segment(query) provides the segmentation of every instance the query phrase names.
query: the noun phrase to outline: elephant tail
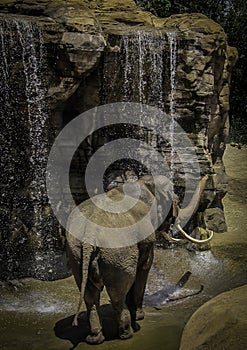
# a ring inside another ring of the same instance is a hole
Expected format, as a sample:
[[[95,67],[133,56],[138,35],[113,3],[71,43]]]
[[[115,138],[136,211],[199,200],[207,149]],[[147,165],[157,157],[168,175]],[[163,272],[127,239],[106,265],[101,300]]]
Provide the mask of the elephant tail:
[[[87,245],[86,244],[82,246],[81,251],[81,278],[80,295],[77,310],[72,323],[73,326],[78,326],[78,318],[82,304],[84,300],[84,298],[85,290],[88,278],[89,267],[90,263],[91,255],[93,251],[93,246]]]

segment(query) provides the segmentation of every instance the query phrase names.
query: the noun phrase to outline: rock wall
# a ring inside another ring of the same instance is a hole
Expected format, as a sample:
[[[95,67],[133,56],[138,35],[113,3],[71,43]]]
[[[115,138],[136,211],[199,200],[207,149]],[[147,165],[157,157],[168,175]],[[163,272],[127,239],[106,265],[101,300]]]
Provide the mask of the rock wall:
[[[133,0],[97,0],[91,1],[71,0],[67,1],[59,0],[18,1],[2,0],[0,6],[0,26],[5,30],[14,21],[23,21],[39,28],[42,33],[42,39],[46,52],[46,94],[47,112],[49,116],[46,126],[46,136],[50,144],[61,129],[78,114],[105,102],[105,69],[107,60],[112,62],[122,55],[118,45],[119,38],[141,32],[155,33],[160,32],[165,33],[169,32],[176,33],[177,40],[176,79],[176,86],[173,97],[175,118],[187,133],[196,148],[202,174],[209,174],[210,178],[199,211],[204,213],[204,218],[199,214],[196,220],[205,221],[208,227],[216,231],[226,231],[222,201],[227,189],[226,177],[222,158],[229,126],[228,116],[229,106],[229,87],[232,69],[237,58],[236,50],[228,46],[225,33],[219,25],[201,14],[192,14],[176,15],[169,18],[160,19],[138,8]],[[76,201],[80,201],[87,197],[82,179],[87,159],[94,150],[91,142],[86,142],[76,154],[72,163],[71,176],[71,187]],[[20,261],[12,266],[12,274],[17,276],[22,269],[18,251],[22,249],[21,237],[23,231],[15,232],[17,248],[14,260]],[[169,75],[164,81],[165,92],[163,96],[164,109],[169,113],[171,100]],[[10,227],[2,223],[5,227],[0,251],[5,252]],[[34,239],[26,220],[23,208],[20,220],[27,227],[29,244]],[[182,174],[175,179],[177,187],[183,194],[184,180]],[[24,57],[20,55],[15,57],[16,63],[14,68],[18,73]],[[61,231],[55,223],[54,231],[55,241],[61,240]],[[41,216],[46,223],[45,217],[51,215],[50,209],[42,210]],[[38,245],[41,251],[47,248],[43,241]],[[28,184],[22,184],[22,192],[28,191]],[[11,264],[8,259],[8,264],[2,265],[6,272]],[[167,62],[169,66],[169,44],[167,40],[166,45],[168,52]],[[6,210],[10,218],[12,209],[8,207]],[[6,19],[9,25],[1,25]],[[21,136],[18,147],[22,147]],[[106,102],[113,102],[109,96]],[[3,253],[3,262],[7,257]],[[99,147],[101,140],[94,147]],[[192,228],[199,223],[194,222]],[[24,100],[26,96],[19,97]],[[56,247],[57,243],[51,243]]]
[[[224,219],[222,200],[227,191],[227,181],[224,166],[222,159],[229,130],[229,92],[232,69],[236,62],[238,56],[236,49],[227,45],[226,36],[221,26],[204,16],[196,14],[189,15],[176,15],[166,19],[155,19],[154,23],[156,27],[162,26],[175,28],[179,31],[180,43],[178,51],[179,61],[177,68],[177,84],[175,96],[177,119],[187,133],[194,142],[197,148],[202,173],[207,173],[211,174],[211,183],[209,187],[216,192],[207,195],[210,203],[209,207],[205,212],[205,220],[208,227],[217,232],[223,232],[227,230]]]

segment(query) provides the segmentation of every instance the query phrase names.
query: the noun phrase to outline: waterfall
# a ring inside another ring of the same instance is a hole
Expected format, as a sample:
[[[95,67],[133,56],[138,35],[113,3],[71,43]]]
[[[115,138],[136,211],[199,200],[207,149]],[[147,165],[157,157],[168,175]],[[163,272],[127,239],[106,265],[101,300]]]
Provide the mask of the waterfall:
[[[21,270],[21,265],[28,255],[33,257],[28,268],[31,274],[42,278],[46,271],[52,274],[52,267],[56,242],[56,234],[57,228],[49,206],[46,191],[45,180],[46,164],[49,152],[49,117],[46,99],[48,81],[46,77],[47,57],[42,31],[35,23],[20,17],[13,16],[11,19],[0,18],[0,48],[2,59],[0,67],[1,93],[0,101],[1,135],[1,187],[2,195],[1,204],[2,210],[0,218],[3,231],[3,239],[7,256],[2,259],[8,261],[8,268],[10,273],[16,270]],[[26,256],[22,251],[26,249]]]
[[[33,170],[33,177],[29,186],[31,198],[34,203],[34,210],[37,217],[36,225],[38,225],[38,213],[42,206],[40,205],[47,201],[45,185],[45,178],[46,164],[48,156],[48,137],[46,127],[48,115],[45,101],[46,89],[46,79],[43,73],[46,66],[45,49],[41,30],[35,26],[29,21],[14,19],[14,24],[16,27],[17,33],[22,49],[22,55],[23,69],[25,77],[25,92],[27,104],[27,115],[29,127],[29,138],[31,151],[30,158],[29,157],[31,167]],[[35,46],[35,39],[40,44]]]
[[[176,82],[176,65],[177,45],[177,36],[176,32],[168,32],[166,33],[168,38],[170,51],[170,114],[173,119],[175,115],[175,102]]]
[[[107,87],[104,103],[124,101],[129,102],[137,102],[156,107],[171,115],[171,124],[169,124],[168,136],[166,140],[161,140],[164,146],[160,146],[160,140],[157,134],[151,130],[140,131],[139,138],[143,140],[154,149],[156,149],[167,157],[170,168],[170,176],[172,180],[174,176],[174,139],[176,74],[177,37],[175,32],[164,32],[160,30],[156,30],[146,31],[140,30],[128,35],[123,35],[111,42],[113,46],[117,44],[120,48],[120,53],[112,55],[105,60],[104,75],[105,80],[103,85]],[[158,160],[151,158],[150,163],[157,162],[157,169],[159,169]],[[152,119],[152,116],[147,117]],[[162,125],[163,121],[159,124]]]
[[[164,68],[165,64],[164,47],[166,44],[166,37],[162,32],[158,31],[146,32],[140,30],[130,35],[123,35],[120,40],[120,46],[123,57],[122,67],[124,79],[122,82],[123,90],[124,92],[120,98],[125,101],[132,102],[138,102],[155,106],[164,109]]]
[[[175,104],[176,82],[176,70],[177,40],[177,36],[176,32],[168,32],[166,33],[167,35],[169,44],[170,52],[170,112],[171,120],[169,140],[171,148],[170,163],[170,177],[173,184],[174,178],[174,163],[175,151],[174,142],[175,120]]]

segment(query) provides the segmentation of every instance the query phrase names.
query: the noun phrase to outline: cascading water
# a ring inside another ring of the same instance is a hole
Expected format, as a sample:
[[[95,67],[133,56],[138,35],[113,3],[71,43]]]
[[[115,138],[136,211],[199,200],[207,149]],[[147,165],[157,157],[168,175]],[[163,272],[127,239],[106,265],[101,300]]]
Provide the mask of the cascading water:
[[[174,139],[175,103],[176,81],[176,65],[177,43],[177,37],[175,32],[163,32],[159,30],[145,31],[140,30],[132,34],[120,36],[119,38],[113,38],[112,45],[118,45],[120,49],[120,53],[115,55],[111,54],[106,56],[104,68],[104,80],[105,98],[103,103],[124,101],[129,102],[137,102],[156,107],[170,114],[171,118],[171,124],[169,125],[167,139],[165,140],[160,140],[158,135],[152,130],[139,130],[139,138],[144,140],[148,145],[162,153],[166,156],[170,165],[170,178],[173,179],[174,175],[174,149],[173,145]],[[149,162],[156,163],[159,170],[159,162],[152,157]],[[160,142],[161,141],[163,149],[161,149]],[[140,149],[140,154],[142,151],[146,151]],[[152,119],[152,116],[147,117]],[[127,137],[132,135],[125,135]]]
[[[123,64],[122,68],[124,73],[124,81],[122,82],[123,92],[122,100],[130,102],[138,102],[155,106],[164,109],[164,78],[166,62],[167,58],[164,54],[164,48],[167,44],[165,35],[161,32],[157,31],[151,32],[137,31],[135,34],[122,36],[120,40],[120,48],[123,55]]]
[[[13,23],[16,27],[17,33],[22,49],[22,55],[23,69],[25,77],[25,92],[27,104],[27,115],[29,127],[30,153],[30,157],[29,158],[32,169],[34,170],[33,177],[29,186],[30,190],[30,196],[34,203],[34,211],[37,216],[35,224],[38,225],[38,212],[40,209],[40,203],[46,202],[45,177],[46,163],[49,149],[48,146],[48,138],[46,126],[48,115],[45,101],[46,91],[46,80],[44,75],[44,71],[46,66],[45,49],[41,29],[34,27],[32,23],[28,21],[14,19]],[[35,37],[37,37],[38,45],[35,45]]]
[[[176,65],[177,45],[177,36],[176,32],[167,32],[166,34],[169,42],[170,54],[170,88],[171,86],[170,95],[170,113],[172,117],[173,119],[175,115],[175,102],[176,82]]]
[[[171,146],[170,165],[170,175],[172,181],[174,178],[174,160],[175,154],[174,149],[174,145],[175,113],[175,104],[176,82],[176,65],[177,43],[177,36],[176,32],[169,32],[165,33],[167,34],[170,50],[170,114],[171,118],[170,133],[169,141]]]
[[[47,80],[45,75],[46,65],[46,52],[41,30],[30,21],[13,16],[12,20],[0,18],[0,51],[3,58],[0,68],[1,88],[1,101],[0,114],[2,126],[1,131],[1,167],[2,171],[1,178],[1,220],[2,232],[0,257],[5,265],[1,273],[5,277],[13,277],[21,275],[23,270],[29,270],[28,274],[44,279],[45,273],[52,274],[54,255],[53,249],[57,238],[55,232],[57,228],[48,203],[45,185],[45,172],[49,149],[48,136],[49,124],[48,113],[45,98],[47,90]],[[31,261],[27,261],[29,256]]]

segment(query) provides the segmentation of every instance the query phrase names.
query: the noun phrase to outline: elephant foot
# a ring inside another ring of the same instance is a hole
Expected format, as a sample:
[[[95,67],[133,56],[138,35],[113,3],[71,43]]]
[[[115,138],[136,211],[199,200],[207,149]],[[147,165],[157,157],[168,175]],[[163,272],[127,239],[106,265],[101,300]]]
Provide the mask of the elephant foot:
[[[119,336],[121,340],[125,340],[131,338],[133,336],[133,332],[131,328],[130,329],[122,331],[121,329],[119,332]]]
[[[88,344],[95,345],[100,344],[104,342],[105,338],[101,330],[97,335],[93,334],[91,334],[86,337],[86,341]]]
[[[136,314],[136,320],[143,320],[145,315],[145,313],[142,308],[138,308],[140,309],[137,309]]]
[[[140,325],[136,322],[133,322],[132,325],[133,331],[136,332],[140,330],[141,329]]]

